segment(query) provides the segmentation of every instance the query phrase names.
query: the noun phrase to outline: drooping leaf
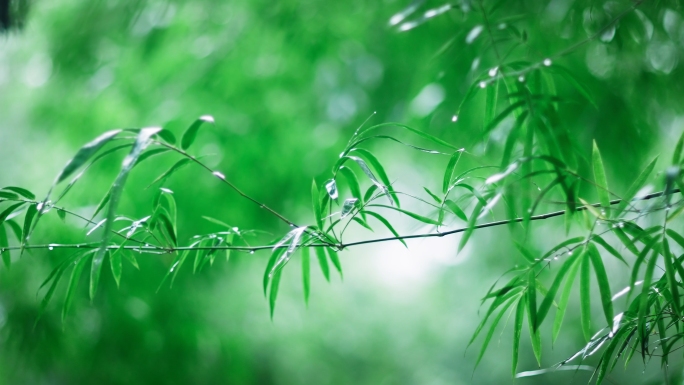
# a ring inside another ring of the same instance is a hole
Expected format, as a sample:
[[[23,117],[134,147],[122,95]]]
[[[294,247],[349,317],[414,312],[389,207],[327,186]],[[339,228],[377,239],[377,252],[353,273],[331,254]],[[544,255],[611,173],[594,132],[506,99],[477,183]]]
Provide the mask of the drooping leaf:
[[[267,294],[267,289],[272,277],[273,267],[278,259],[286,252],[286,248],[282,247],[283,248],[274,248],[271,255],[269,259],[264,273],[262,283],[263,281],[263,286],[264,296],[268,295]]]
[[[65,299],[62,309],[62,323],[65,320],[72,303],[74,294],[78,286],[79,280],[82,273],[84,267],[88,260],[87,255],[93,252],[88,252],[82,256],[76,261],[71,274],[66,292]]]
[[[166,129],[163,129],[156,134],[156,135],[163,140],[169,144],[174,145],[175,145],[176,141],[176,137],[175,136],[170,130]]]
[[[326,251],[333,265],[336,269],[340,275],[341,278],[343,278],[343,274],[341,264],[339,257],[337,253],[334,249],[328,247],[327,246]]]
[[[319,197],[319,190],[316,183],[315,178],[312,182],[311,192],[314,217],[317,225],[319,229],[323,229],[323,211],[322,213]]]
[[[354,152],[361,156],[365,160],[372,166],[385,189],[389,190],[389,193],[396,204],[400,208],[400,203],[398,197],[394,192],[389,179],[383,167],[377,158],[369,151],[365,149],[361,148],[355,148],[349,151]],[[349,156],[361,166],[356,157]]]
[[[138,158],[136,162],[136,165],[154,156],[162,154],[167,152],[171,150],[170,149],[165,147],[160,147],[162,148],[154,148],[142,153]]]
[[[355,173],[349,168],[345,166],[341,166],[338,172],[345,177],[351,193],[353,197],[357,199],[361,202],[363,202],[363,198],[361,192],[359,183]]]
[[[413,128],[399,123],[383,123],[376,125],[372,126],[358,133],[359,137],[365,135],[374,130],[384,127],[396,127],[404,129],[409,131],[423,138],[438,144],[452,149],[456,149],[456,147],[449,143],[443,140],[419,130]],[[354,145],[352,144],[350,147]]]
[[[27,210],[24,218],[23,233],[22,245],[21,246],[20,256],[22,255],[26,245],[27,245],[30,236],[29,236],[32,223],[34,218],[38,212],[37,207],[36,209],[37,204],[30,204]]]
[[[480,212],[484,206],[481,201],[478,201],[474,208],[470,218],[468,222],[468,226],[466,230],[463,234],[459,243],[458,250],[459,252],[464,248],[473,232]]]
[[[536,332],[537,326],[539,323],[537,317],[537,302],[536,273],[534,269],[530,269],[528,276],[527,298],[528,308],[528,320],[532,326],[532,330]]]
[[[665,263],[665,271],[671,295],[672,295],[672,303],[676,314],[681,316],[681,303],[679,291],[679,283],[676,278],[676,274],[675,265],[677,262],[672,254],[667,238],[664,238],[662,245]]]
[[[552,330],[552,342],[555,343],[560,331],[564,317],[564,315],[567,309],[571,291],[574,286],[575,279],[582,261],[581,255],[579,256],[572,265],[568,273],[558,304],[558,309],[556,313]]]
[[[582,256],[580,275],[580,304],[581,326],[584,337],[587,342],[590,341],[592,335],[591,330],[591,306],[590,299],[591,295],[590,284],[590,260],[585,251]]]
[[[578,81],[570,71],[558,65],[554,65],[548,68],[548,69],[560,75],[574,88],[585,98],[598,110],[598,106],[594,100],[591,96],[590,92]]]
[[[303,290],[305,302],[308,306],[308,302],[310,293],[310,248],[305,246],[302,250],[302,272]]]
[[[609,216],[610,197],[608,191],[608,185],[602,159],[599,150],[595,141],[593,142],[592,163],[597,192],[601,206],[606,212],[605,216]]]
[[[55,185],[67,178],[87,161],[101,148],[123,130],[112,130],[104,133],[82,147],[72,159],[68,162],[64,168],[56,178],[54,183]]]
[[[325,251],[322,247],[316,247],[315,250],[318,261],[321,268],[321,270],[325,278],[329,283],[330,279],[330,271]]]
[[[148,185],[148,188],[152,185],[156,183],[161,181],[162,183],[172,175],[179,170],[192,162],[192,160],[188,158],[183,158],[175,163],[172,167],[165,172]]]
[[[489,330],[486,335],[484,339],[479,353],[475,365],[476,368],[481,360],[490,342],[495,330],[502,318],[506,311],[515,301],[509,300],[503,307],[497,316],[493,320]]]
[[[111,255],[109,257],[111,270],[118,289],[120,287],[120,283],[122,271],[121,248],[109,254]]]
[[[367,211],[364,210],[365,214],[369,215],[374,217],[384,225],[395,237],[399,238],[400,236],[386,219],[379,214],[375,212]],[[408,248],[407,244],[406,243],[403,239],[397,239],[407,248]]]
[[[289,244],[285,251],[276,261],[272,268],[271,275],[275,274],[275,271],[279,270],[288,262],[292,255],[301,244],[302,237],[306,230],[307,230],[308,226],[302,226],[291,231],[284,237],[274,246],[274,250],[283,247],[288,241]]]
[[[528,304],[527,308],[528,312],[528,322],[530,338],[533,350],[533,352],[539,366],[541,366],[541,335],[539,329],[534,330],[534,326],[535,322],[534,319],[536,316],[531,313],[533,311],[533,307],[529,305],[531,293],[533,293],[529,290],[527,290],[526,293]]]
[[[512,375],[515,375],[517,368],[519,353],[520,338],[523,325],[524,316],[524,312],[526,307],[525,302],[525,296],[521,296],[521,297],[517,304],[513,329],[513,346],[512,369]]]
[[[111,191],[103,234],[100,246],[93,257],[91,267],[90,298],[94,298],[98,286],[101,267],[104,258],[112,235],[112,228],[122,191],[128,176],[142,152],[148,145],[151,137],[160,131],[161,129],[157,127],[143,128],[137,136],[135,143],[130,152],[124,159],[122,163],[121,169],[110,190]]]
[[[644,340],[647,338],[647,330],[646,325],[647,321],[646,317],[648,310],[649,300],[649,296],[648,294],[651,289],[651,285],[654,271],[658,257],[660,244],[653,248],[651,258],[648,262],[644,275],[639,305],[638,320],[638,328],[640,337]]]
[[[447,199],[445,202],[445,204],[449,209],[452,213],[454,213],[457,217],[466,222],[468,222],[468,219],[465,213],[454,201]]]
[[[438,204],[442,204],[442,200],[435,194],[426,187],[423,187],[424,191]]]
[[[280,279],[282,274],[282,269],[274,271],[271,281],[269,295],[269,304],[270,316],[272,320],[274,312],[277,296],[279,288]]]
[[[340,218],[343,218],[349,215],[353,211],[357,204],[358,200],[357,198],[348,198],[350,199],[346,199],[343,203],[342,212],[341,210]]]
[[[597,235],[594,235],[591,240],[593,240],[591,241],[600,245],[607,251],[614,256],[623,263],[628,266],[628,264],[626,261],[618,251],[609,244],[601,237]]]
[[[607,324],[612,324],[614,317],[614,313],[612,301],[612,296],[610,288],[609,279],[607,275],[606,270],[599,252],[594,243],[587,244],[587,253],[593,265],[599,288],[600,296]]]
[[[196,138],[198,132],[203,123],[207,122],[214,123],[214,117],[207,115],[203,115],[192,123],[192,124],[184,133],[181,139],[181,149],[186,150],[192,145]]]

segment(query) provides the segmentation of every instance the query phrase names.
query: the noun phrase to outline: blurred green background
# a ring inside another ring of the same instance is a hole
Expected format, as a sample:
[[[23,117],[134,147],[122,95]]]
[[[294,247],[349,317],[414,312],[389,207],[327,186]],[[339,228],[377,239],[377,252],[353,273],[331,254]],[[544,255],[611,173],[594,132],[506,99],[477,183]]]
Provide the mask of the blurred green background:
[[[54,177],[81,145],[111,128],[162,126],[179,134],[201,114],[215,116],[215,127],[203,127],[193,152],[202,155],[244,191],[299,223],[313,222],[309,197],[311,178],[323,182],[351,134],[372,113],[371,123],[397,121],[424,130],[469,151],[473,163],[497,165],[509,121],[484,140],[481,134],[484,98],[477,97],[463,107],[455,123],[453,117],[473,80],[496,64],[496,57],[483,34],[473,37],[473,31],[484,22],[477,2],[463,4],[421,25],[389,24],[391,17],[409,6],[409,1],[190,1],[52,0],[33,3],[24,29],[0,36],[0,185],[19,185],[45,195]],[[412,241],[408,251],[400,244],[380,244],[343,251],[344,282],[336,274],[328,285],[314,266],[312,297],[307,308],[303,300],[297,256],[285,272],[274,319],[270,320],[260,284],[268,253],[236,254],[194,275],[184,268],[174,286],[156,291],[171,260],[166,257],[140,256],[140,272],[126,264],[120,290],[106,270],[97,298],[90,304],[84,280],[67,322],[61,324],[60,309],[65,282],[37,325],[40,283],[67,253],[36,251],[15,260],[11,270],[0,269],[0,382],[42,384],[175,384],[475,384],[510,383],[510,328],[497,338],[477,370],[472,373],[479,343],[463,352],[478,321],[479,300],[496,278],[517,261],[504,227],[478,232],[463,253],[455,254],[458,237]],[[637,13],[629,14],[611,31],[563,56],[553,58],[553,63],[569,69],[595,100],[595,108],[570,83],[558,81],[558,94],[567,100],[558,110],[579,151],[589,155],[592,138],[601,146],[611,182],[619,191],[631,182],[632,173],[656,153],[668,152],[684,126],[682,59],[684,25],[677,2],[646,2]],[[492,28],[516,26],[521,37],[500,43],[506,47],[519,46],[508,58],[539,62],[586,38],[632,3],[555,0],[504,3],[487,21]],[[256,244],[288,231],[286,226],[197,169],[187,167],[166,184],[178,201],[180,239],[219,230],[201,216],[210,215],[243,229],[262,229],[274,235],[255,239]],[[414,152],[391,143],[375,143],[370,145],[400,189],[424,195],[419,186],[438,189],[447,159]],[[154,191],[143,188],[177,159],[165,154],[133,171],[120,210],[133,218],[148,215]],[[93,168],[63,204],[89,216],[115,176],[120,161],[109,160]],[[83,241],[83,224],[48,216],[33,241]],[[560,340],[544,355],[549,367],[583,346],[576,315],[568,314]],[[628,372],[616,371],[611,380],[650,383],[661,379],[657,363],[644,373],[637,363]],[[592,373],[580,371],[515,380],[520,383],[585,383]],[[537,225],[540,251],[562,232],[562,220]],[[537,368],[528,341],[522,347],[519,371]],[[442,3],[430,1],[405,20],[410,21]],[[398,226],[403,234],[422,230],[411,221]],[[363,239],[382,234],[354,230],[350,237]]]

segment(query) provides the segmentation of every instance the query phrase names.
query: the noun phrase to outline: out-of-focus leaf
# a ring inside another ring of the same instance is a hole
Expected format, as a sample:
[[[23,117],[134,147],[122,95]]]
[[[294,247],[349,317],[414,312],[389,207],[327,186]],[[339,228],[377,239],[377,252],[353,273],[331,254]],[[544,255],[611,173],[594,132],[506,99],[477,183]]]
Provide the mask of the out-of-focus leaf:
[[[533,307],[529,305],[530,297],[533,292],[528,289],[526,293],[528,304],[527,308],[528,312],[528,322],[530,338],[533,350],[533,352],[539,366],[541,366],[541,335],[539,329],[535,330],[534,329],[535,320],[536,316],[532,313]]]
[[[452,213],[454,213],[457,217],[466,222],[468,221],[468,219],[465,213],[454,201],[447,199],[445,202],[445,204],[449,209]]]
[[[509,106],[505,109],[488,124],[485,129],[484,133],[487,133],[493,129],[497,126],[507,117],[515,110],[520,107],[521,107],[527,103],[527,101],[523,100],[514,103]]]
[[[123,130],[115,130],[107,131],[82,147],[72,159],[68,162],[64,168],[56,178],[54,184],[59,183],[68,177],[86,162],[101,148],[122,131]]]
[[[594,100],[591,96],[589,92],[574,76],[570,71],[558,65],[553,65],[548,69],[560,75],[574,88],[583,96],[598,110],[598,106]]]
[[[506,303],[501,310],[494,320],[493,320],[489,330],[483,342],[474,367],[477,367],[481,360],[490,342],[496,328],[504,315],[508,309],[515,301],[511,300]]]
[[[523,325],[524,316],[524,312],[526,307],[525,302],[525,296],[521,296],[521,297],[517,304],[513,329],[513,346],[512,369],[512,375],[515,375],[517,368],[519,353],[520,338]]]
[[[653,248],[651,258],[648,262],[644,275],[638,313],[638,326],[639,334],[643,340],[645,339],[647,334],[646,329],[646,325],[647,321],[646,317],[648,310],[649,298],[648,294],[651,289],[651,285],[654,271],[658,257],[659,252],[658,251],[660,245],[658,245]]]
[[[120,287],[120,283],[122,271],[121,248],[109,254],[110,258],[109,257],[111,270],[118,289]]]
[[[662,245],[665,263],[665,270],[670,291],[672,298],[672,302],[674,310],[677,315],[681,315],[681,303],[679,291],[678,287],[679,283],[676,279],[676,271],[674,265],[678,261],[674,260],[673,262],[674,257],[671,252],[671,250],[667,238],[664,238]]]
[[[359,132],[359,136],[362,136],[376,129],[384,127],[398,127],[409,131],[423,138],[438,144],[452,149],[456,149],[456,147],[449,143],[443,140],[419,130],[412,128],[412,127],[397,123],[382,123],[377,125],[372,126],[363,131]]]
[[[26,189],[19,187],[11,186],[7,186],[9,187],[3,187],[2,190],[6,190],[14,192],[26,198],[31,200],[35,199],[35,195],[33,193]]]
[[[315,178],[312,182],[311,193],[313,210],[316,223],[319,229],[323,229],[323,214],[321,208],[319,197],[319,190],[316,183]]]
[[[163,140],[168,143],[172,145],[175,145],[176,141],[176,137],[175,136],[172,132],[167,129],[163,129],[156,134],[156,135]]]
[[[592,263],[598,283],[600,296],[606,320],[609,325],[613,322],[614,314],[609,279],[607,275],[606,270],[599,252],[594,243],[587,244],[587,252]]]
[[[22,255],[26,245],[27,245],[32,222],[38,211],[36,207],[38,204],[30,204],[26,212],[24,219],[23,232],[23,236],[20,254],[20,256]]]
[[[171,149],[164,147],[160,148],[157,148],[151,149],[141,154],[136,161],[136,165],[139,164],[149,158],[158,155],[168,152]]]
[[[597,191],[599,199],[601,206],[606,212],[605,216],[608,217],[609,215],[610,197],[608,191],[608,186],[604,168],[602,159],[599,150],[595,141],[593,142],[592,163],[593,169]]]
[[[274,272],[271,280],[269,296],[269,306],[271,320],[273,317],[278,292],[280,280],[282,272],[282,268]]]
[[[458,251],[461,251],[466,244],[473,232],[478,217],[481,210],[484,206],[481,201],[478,201],[474,208],[470,218],[468,222],[468,226],[461,239],[459,243]]]
[[[7,234],[3,223],[0,221],[0,253],[4,264],[9,270],[11,263],[11,256],[10,251],[6,248],[9,246]]]
[[[615,217],[619,217],[626,208],[627,208],[634,196],[638,191],[644,184],[652,172],[658,160],[658,156],[656,156],[641,172],[636,179],[632,183],[623,197],[623,200],[619,203],[615,212]]]
[[[626,261],[619,252],[604,240],[604,239],[597,235],[594,235],[591,240],[593,240],[591,241],[600,245],[607,251],[614,256],[623,263],[628,266],[628,264]]]
[[[375,212],[367,211],[364,210],[365,214],[369,215],[374,217],[384,225],[395,237],[399,238],[400,236],[386,219],[379,214]],[[397,239],[407,248],[408,248],[407,244],[406,243],[403,239]]]
[[[181,149],[186,150],[192,145],[196,138],[198,132],[203,123],[207,122],[214,123],[214,117],[207,115],[203,115],[192,123],[192,124],[184,133],[181,139]]]

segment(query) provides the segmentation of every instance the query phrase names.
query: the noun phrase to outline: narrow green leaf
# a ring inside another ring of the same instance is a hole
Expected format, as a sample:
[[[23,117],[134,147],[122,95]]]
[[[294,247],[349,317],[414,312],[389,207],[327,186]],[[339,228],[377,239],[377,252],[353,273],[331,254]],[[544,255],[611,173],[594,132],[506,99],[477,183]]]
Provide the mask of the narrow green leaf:
[[[359,183],[355,173],[349,168],[345,166],[341,166],[338,171],[342,175],[343,175],[347,182],[347,184],[353,197],[357,198],[361,202],[363,202],[363,196],[362,196]]]
[[[323,215],[320,204],[319,195],[319,190],[316,183],[315,178],[312,182],[311,192],[312,198],[312,203],[315,220],[317,225],[319,229],[323,229]]]
[[[475,341],[486,324],[490,317],[494,312],[497,309],[503,304],[514,296],[520,294],[524,289],[520,286],[511,289],[503,292],[499,291],[498,295],[494,298],[485,315],[476,328],[467,346],[468,348]]]
[[[648,294],[651,289],[651,285],[654,271],[658,257],[658,246],[654,246],[651,258],[648,262],[644,275],[639,305],[638,324],[639,335],[643,341],[647,338],[647,330],[646,325],[647,321],[646,317],[648,312],[649,296]]]
[[[112,130],[104,133],[82,147],[77,153],[66,165],[57,177],[54,183],[56,185],[68,177],[86,162],[101,148],[123,130]]]
[[[528,302],[528,314],[529,318],[528,320],[532,326],[532,330],[536,331],[539,324],[537,317],[537,302],[536,273],[534,269],[530,269],[528,276],[527,298]]]
[[[186,151],[194,142],[198,132],[203,123],[207,122],[214,123],[214,118],[208,115],[204,115],[199,118],[186,130],[181,139],[181,148]]]
[[[165,209],[162,208],[159,210],[159,214],[158,218],[164,227],[168,236],[169,236],[173,246],[177,246],[177,239],[175,227],[172,220],[169,215]]]
[[[267,289],[270,282],[272,276],[273,268],[276,262],[285,251],[285,248],[277,248],[273,250],[271,255],[267,263],[263,278],[263,284],[264,296],[268,295],[267,294]]]
[[[627,266],[629,266],[627,262],[618,251],[609,244],[601,237],[597,235],[595,235],[591,238],[592,242],[593,242],[598,244],[602,246],[603,248],[622,262]]]
[[[397,211],[406,215],[414,219],[427,224],[440,225],[440,223],[434,219],[428,218],[412,212],[396,207],[378,204],[371,204],[366,207],[380,207],[389,209]]]
[[[341,263],[337,252],[333,249],[327,246],[326,251],[332,263],[340,275],[341,278],[343,278]]]
[[[659,238],[654,238],[649,241],[638,255],[634,263],[631,276],[630,283],[630,293],[634,288],[638,275],[641,266],[644,262],[649,252],[655,247],[659,240]]]
[[[112,192],[112,188],[110,188],[100,201],[91,217],[90,221],[92,221],[106,206],[109,201],[110,201]]]
[[[641,172],[636,179],[632,183],[623,197],[623,199],[618,205],[615,212],[615,217],[619,217],[624,211],[628,206],[635,195],[638,191],[644,184],[652,172],[658,160],[658,156],[656,156]]]
[[[386,219],[379,214],[375,212],[367,211],[364,210],[363,212],[368,215],[372,216],[382,223],[395,237],[399,238],[400,236]],[[406,243],[403,239],[397,239],[407,248],[408,248],[407,244]]]
[[[62,323],[65,320],[69,310],[73,301],[73,297],[78,285],[80,277],[82,273],[84,267],[88,260],[87,254],[92,254],[89,252],[80,257],[75,263],[69,281],[67,289],[64,303],[62,309]]]
[[[330,271],[325,251],[322,247],[316,247],[315,250],[323,275],[328,282],[330,281]]]
[[[574,286],[574,282],[582,260],[581,253],[573,263],[569,271],[558,303],[558,307],[554,321],[552,332],[552,342],[554,344],[559,334],[567,307],[571,292]]]
[[[4,191],[0,190],[0,199],[13,200],[17,200],[20,198],[19,197],[16,193],[7,191]]]
[[[477,367],[481,360],[490,342],[496,328],[508,308],[512,305],[514,301],[512,300],[507,302],[493,321],[487,334],[483,342],[475,364],[475,368]]]
[[[458,150],[452,155],[447,165],[443,179],[443,193],[447,193],[450,184],[454,174],[455,168],[458,163],[463,152],[462,150]]]
[[[6,230],[3,223],[0,221],[0,252],[3,262],[8,270],[11,264],[11,256],[10,251],[6,249],[9,245]]]
[[[527,290],[526,294],[528,303],[527,310],[528,308],[528,320],[529,332],[534,355],[536,359],[539,366],[541,367],[541,353],[542,355],[541,346],[541,336],[539,328],[535,330],[534,327],[535,321],[533,321],[536,316],[531,313],[533,308],[529,304],[532,291]]]
[[[512,104],[504,110],[485,127],[484,133],[486,134],[497,126],[516,109],[525,105],[527,102],[526,100],[522,100]]]
[[[682,150],[684,145],[684,132],[683,132],[676,144],[675,149],[673,153],[672,163],[673,165],[677,165],[680,163],[681,159]]]
[[[580,299],[581,321],[582,332],[586,341],[589,342],[592,336],[591,329],[591,306],[590,299],[591,295],[590,284],[590,260],[585,251],[582,256],[580,276]]]
[[[441,198],[440,198],[435,194],[428,189],[427,187],[423,187],[423,188],[426,192],[437,204],[441,204],[442,202]]]
[[[158,182],[163,182],[176,172],[185,166],[191,163],[193,161],[188,158],[183,158],[175,163],[174,165],[161,175],[148,185],[147,189],[152,185]]]
[[[523,325],[525,305],[525,296],[521,296],[516,307],[516,311],[514,324],[513,331],[513,346],[512,369],[512,375],[516,374],[517,367],[519,355],[520,338]]]
[[[464,248],[468,241],[474,230],[475,225],[480,212],[484,206],[481,201],[478,201],[474,208],[470,218],[468,222],[468,226],[461,239],[457,250],[460,252]]]
[[[156,134],[156,135],[163,140],[169,144],[174,145],[175,145],[176,141],[176,137],[175,136],[170,130],[166,129],[163,129]]]
[[[9,187],[4,187],[1,189],[12,191],[26,198],[31,200],[35,199],[35,195],[31,192],[29,190],[19,187],[11,186],[7,186]]]
[[[682,247],[684,248],[684,237],[671,229],[667,229],[666,232],[669,237]]]
[[[614,311],[612,301],[612,295],[608,277],[602,259],[598,250],[594,244],[591,243],[587,245],[589,258],[590,258],[593,265],[599,288],[600,295],[606,321],[608,325],[612,324],[614,317]]]
[[[386,127],[396,127],[404,129],[409,131],[417,135],[435,143],[445,146],[452,149],[456,149],[456,147],[443,140],[419,130],[413,128],[409,126],[398,123],[383,123],[376,125],[372,126],[358,133],[359,136],[367,134],[371,131],[379,128]]]
[[[36,207],[38,204],[30,204],[27,210],[24,218],[23,233],[23,237],[21,247],[20,256],[22,255],[26,245],[28,244],[29,234],[31,227],[32,222],[38,211]]]
[[[562,67],[554,64],[551,68],[550,66],[549,69],[556,73],[560,74],[563,78],[585,98],[598,110],[598,106],[594,100],[591,96],[589,91],[578,81],[570,71]]]
[[[141,153],[148,145],[151,137],[162,129],[155,127],[142,129],[136,138],[135,143],[130,152],[124,159],[120,171],[111,188],[111,192],[101,244],[93,258],[91,269],[90,296],[94,298],[97,289],[102,262],[107,252],[107,248],[112,235],[112,228],[118,206],[119,200],[128,175],[134,166]]]
[[[302,270],[303,290],[305,302],[308,306],[308,302],[310,293],[310,247],[302,247]]]
[[[147,159],[152,157],[158,155],[168,152],[171,149],[164,147],[160,148],[154,148],[142,153],[138,158],[136,162],[136,166],[137,165],[141,163]]]
[[[120,283],[122,271],[121,248],[109,254],[110,258],[109,257],[111,270],[118,289],[120,287]]]
[[[15,220],[11,219],[6,221],[5,220],[5,224],[9,225],[18,242],[21,242],[22,238],[22,231],[21,227]]]
[[[595,141],[593,143],[592,162],[595,181],[599,199],[601,206],[606,212],[605,216],[609,218],[610,197],[608,191],[608,186],[603,163],[599,150]]]
[[[61,278],[64,272],[69,265],[70,264],[64,264],[57,267],[51,275],[54,276],[52,283],[48,289],[45,295],[41,301],[39,311],[39,318],[43,314],[52,297]]]
[[[354,152],[361,156],[364,159],[372,166],[381,182],[389,192],[392,198],[399,208],[400,204],[398,197],[394,192],[389,179],[383,167],[377,158],[369,151],[365,149],[361,148],[355,148],[349,151]],[[358,163],[355,157],[350,157]]]
[[[565,262],[561,266],[554,280],[542,302],[537,312],[537,316],[535,329],[539,327],[543,322],[552,304],[554,303],[556,295],[564,278],[574,265],[579,255],[578,253],[567,258]]]
[[[681,303],[679,291],[678,286],[679,284],[675,277],[676,271],[674,264],[678,262],[675,260],[673,261],[674,257],[671,252],[668,240],[664,237],[662,246],[663,248],[665,263],[665,270],[671,295],[672,295],[672,302],[674,310],[677,315],[681,316]]]
[[[448,199],[444,202],[447,207],[448,207],[450,211],[454,214],[460,219],[468,223],[468,219],[465,213],[454,201]]]
[[[279,269],[274,272],[271,280],[269,296],[269,302],[270,316],[272,320],[273,318],[276,301],[279,288],[279,284],[281,276],[283,270]]]
[[[614,231],[613,232],[616,236],[623,244],[627,249],[635,255],[639,255],[639,251],[634,244],[629,238],[624,231],[620,228],[616,228],[612,230]]]

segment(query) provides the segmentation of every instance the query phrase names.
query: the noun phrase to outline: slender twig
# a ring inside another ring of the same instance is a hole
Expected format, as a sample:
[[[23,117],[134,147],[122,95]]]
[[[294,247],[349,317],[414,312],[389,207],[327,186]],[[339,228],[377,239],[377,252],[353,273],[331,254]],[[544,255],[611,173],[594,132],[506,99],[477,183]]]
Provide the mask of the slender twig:
[[[251,252],[263,250],[272,250],[278,248],[288,248],[288,244],[282,245],[240,246],[173,247],[149,246],[126,246],[112,245],[106,248],[111,249],[123,249],[149,253],[151,252],[172,253],[176,251],[195,250],[231,250]],[[466,231],[470,228],[466,227],[444,232],[436,233],[427,233],[381,238],[345,243],[334,244],[328,243],[312,243],[305,247],[334,247],[340,250],[351,247],[370,244],[401,240],[440,237],[461,233]],[[60,244],[26,245],[23,249],[67,249],[80,248],[87,249],[100,247],[100,243],[86,243],[84,244]],[[518,217],[512,219],[488,222],[470,227],[473,229],[478,229],[501,226],[525,221],[525,218]],[[561,210],[533,216],[526,220],[532,221],[542,220],[564,215],[567,210]],[[665,191],[661,191],[636,198],[634,200],[648,200],[660,197],[665,195]],[[611,206],[621,203],[623,199],[610,200]],[[4,250],[18,250],[21,246],[5,247]],[[578,211],[587,210],[587,206],[581,206],[574,209]],[[595,203],[588,206],[595,207],[601,207],[600,203]],[[680,189],[674,189],[671,193],[681,193]]]

